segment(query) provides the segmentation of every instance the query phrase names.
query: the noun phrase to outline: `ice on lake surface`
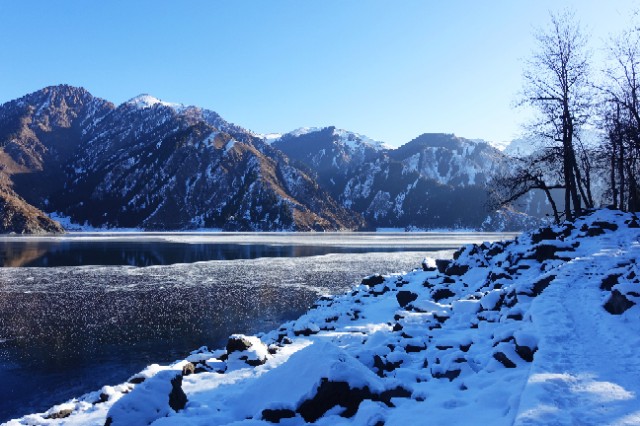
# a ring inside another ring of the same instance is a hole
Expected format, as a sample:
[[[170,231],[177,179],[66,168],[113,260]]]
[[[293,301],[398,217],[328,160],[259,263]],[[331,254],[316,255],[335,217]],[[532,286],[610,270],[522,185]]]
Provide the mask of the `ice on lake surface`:
[[[51,406],[105,385],[120,383],[150,363],[166,363],[183,358],[192,350],[204,345],[214,348],[223,346],[229,334],[265,332],[304,313],[320,295],[344,292],[368,274],[408,271],[419,266],[427,251],[447,247],[438,242],[432,246],[413,235],[413,239],[395,244],[373,243],[368,247],[358,241],[354,245],[306,244],[282,240],[285,252],[272,252],[272,257],[245,258],[142,267],[124,266],[87,266],[0,268],[0,422],[30,412],[45,410]],[[180,238],[189,240],[189,244],[180,243],[182,248],[203,242],[180,235],[151,241],[153,250],[162,251],[164,244],[176,244]],[[264,247],[275,247],[272,242],[260,241],[262,249],[252,249],[247,240],[237,245],[251,256],[263,254]],[[499,236],[482,234],[473,241],[502,239]],[[455,247],[464,242],[455,234],[448,247]],[[430,254],[437,257],[450,257],[449,251]],[[338,252],[325,254],[327,247]],[[72,238],[50,240],[67,242]],[[313,255],[319,247],[321,255]],[[119,235],[114,241],[123,241]]]

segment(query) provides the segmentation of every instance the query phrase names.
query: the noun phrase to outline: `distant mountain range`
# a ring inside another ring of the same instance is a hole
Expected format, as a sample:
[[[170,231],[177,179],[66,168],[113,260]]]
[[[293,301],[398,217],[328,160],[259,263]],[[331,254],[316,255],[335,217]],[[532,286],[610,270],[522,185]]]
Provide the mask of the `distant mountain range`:
[[[525,214],[487,211],[488,184],[492,176],[509,168],[509,157],[486,142],[474,141],[447,134],[424,134],[396,149],[355,133],[330,127],[300,129],[284,135],[261,136],[224,120],[215,111],[164,102],[145,94],[119,105],[93,96],[83,88],[61,85],[40,90],[0,106],[0,232],[57,232],[63,229],[43,212],[70,217],[71,221],[99,227],[136,228],[151,230],[179,230],[209,228],[238,231],[315,230],[362,230],[386,227],[409,229],[460,228],[492,230],[519,229],[532,225],[535,219]]]

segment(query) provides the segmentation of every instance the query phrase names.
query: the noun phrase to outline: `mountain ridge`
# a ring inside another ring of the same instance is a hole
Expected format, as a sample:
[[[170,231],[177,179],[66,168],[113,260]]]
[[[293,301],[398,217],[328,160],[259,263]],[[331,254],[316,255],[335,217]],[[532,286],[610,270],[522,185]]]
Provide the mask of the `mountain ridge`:
[[[252,231],[281,230],[355,230],[379,227],[420,228],[481,228],[490,213],[486,209],[488,175],[501,167],[501,153],[488,145],[446,134],[425,134],[394,150],[363,135],[333,127],[300,129],[270,140],[224,119],[216,112],[198,107],[166,102],[145,93],[117,106],[106,100],[94,97],[85,89],[66,85],[51,86],[0,106],[0,163],[9,186],[34,207],[71,217],[73,221],[94,226],[173,230],[205,228]]]

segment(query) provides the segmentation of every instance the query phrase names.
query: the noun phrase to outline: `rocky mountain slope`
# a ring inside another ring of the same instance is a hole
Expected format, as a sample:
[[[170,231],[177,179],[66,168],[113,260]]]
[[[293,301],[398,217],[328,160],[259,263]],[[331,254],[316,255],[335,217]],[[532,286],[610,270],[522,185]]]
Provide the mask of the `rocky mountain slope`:
[[[458,425],[638,424],[638,411],[640,360],[637,354],[640,332],[640,271],[638,267],[640,224],[635,215],[602,209],[560,226],[539,229],[509,241],[464,246],[450,259],[425,259],[421,268],[404,275],[370,276],[348,294],[322,298],[307,314],[268,333],[255,336],[231,335],[225,348],[214,350],[204,347],[192,352],[187,358],[168,366],[152,365],[121,385],[109,386],[54,407],[44,413],[25,416],[8,425],[56,424],[61,425],[215,424],[254,425],[280,424],[357,425],[443,424]]]
[[[508,159],[499,151],[486,143],[476,142],[448,134],[424,134],[397,149],[388,149],[383,145],[346,131],[330,127],[288,134],[272,142],[273,146],[281,150],[291,158],[301,162],[313,172],[318,180],[336,200],[346,207],[360,212],[369,223],[379,227],[424,228],[481,228],[489,213],[486,207],[488,200],[487,186],[491,177],[508,167]]]
[[[139,227],[147,229],[190,229],[203,227],[236,230],[293,230],[354,229],[363,225],[359,215],[340,206],[305,172],[291,165],[288,158],[249,132],[224,120],[212,111],[165,103],[145,94],[117,107],[110,103],[92,96],[83,89],[57,85],[0,106],[0,159],[15,190],[36,207],[70,216],[77,222],[110,227]]]

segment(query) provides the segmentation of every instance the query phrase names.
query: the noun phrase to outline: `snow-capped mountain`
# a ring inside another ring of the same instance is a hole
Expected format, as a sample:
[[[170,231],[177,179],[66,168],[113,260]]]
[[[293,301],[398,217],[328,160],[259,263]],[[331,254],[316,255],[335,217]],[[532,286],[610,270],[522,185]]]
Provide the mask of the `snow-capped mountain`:
[[[445,134],[425,134],[396,149],[357,133],[335,128],[302,128],[286,134],[259,135],[226,121],[215,112],[194,106],[166,102],[144,93],[118,106],[92,95],[84,89],[64,85],[46,88],[0,106],[0,164],[7,194],[13,191],[36,209],[68,217],[74,222],[100,227],[159,229],[221,228],[231,230],[336,230],[387,227],[419,229],[450,228],[500,229],[505,223],[516,228],[521,216],[511,215],[508,221],[487,220],[488,185],[491,177],[508,167],[505,155],[488,144]]]
[[[490,178],[506,167],[505,156],[498,150],[486,143],[480,143],[446,134],[425,134],[396,149],[391,149],[383,144],[357,134],[338,130],[332,127],[320,129],[305,129],[290,133],[273,142],[273,146],[283,151],[291,158],[303,163],[315,175],[317,180],[344,206],[361,213],[369,224],[382,227],[417,228],[445,228],[458,227],[479,228],[487,216],[486,204],[488,195],[487,186]]]
[[[150,229],[222,228],[236,230],[270,230],[353,229],[362,225],[359,216],[341,207],[304,172],[289,164],[289,159],[243,128],[227,122],[214,112],[195,107],[175,106],[144,95],[117,106],[91,96],[86,90],[66,86],[48,88],[2,106],[0,114],[0,130],[5,168],[16,189],[32,204],[46,210],[59,212],[81,223],[86,222],[94,226],[139,227]]]

